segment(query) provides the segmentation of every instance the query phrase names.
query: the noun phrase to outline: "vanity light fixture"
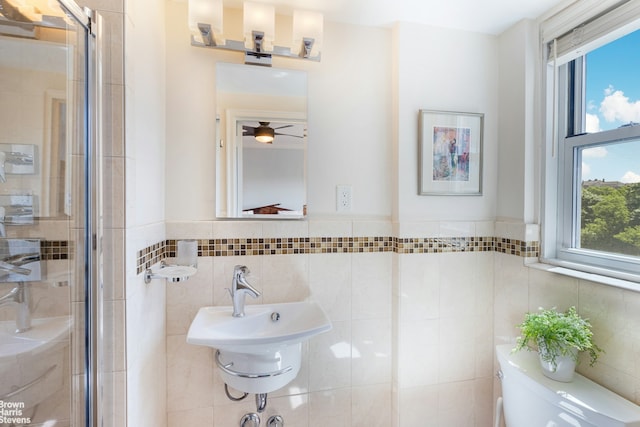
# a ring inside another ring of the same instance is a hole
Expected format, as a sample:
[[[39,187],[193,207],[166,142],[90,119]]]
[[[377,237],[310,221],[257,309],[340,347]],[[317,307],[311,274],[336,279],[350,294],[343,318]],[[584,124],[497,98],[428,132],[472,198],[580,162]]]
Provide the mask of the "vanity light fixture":
[[[292,39],[288,46],[279,46],[274,44],[275,38],[275,6],[266,4],[246,1],[243,6],[243,41],[225,39],[223,35],[223,0],[188,0],[189,15],[189,26],[191,33],[191,44],[196,46],[244,52],[246,64],[271,66],[273,56],[303,59],[320,62],[323,33],[323,15],[319,12],[295,10],[293,14]]]

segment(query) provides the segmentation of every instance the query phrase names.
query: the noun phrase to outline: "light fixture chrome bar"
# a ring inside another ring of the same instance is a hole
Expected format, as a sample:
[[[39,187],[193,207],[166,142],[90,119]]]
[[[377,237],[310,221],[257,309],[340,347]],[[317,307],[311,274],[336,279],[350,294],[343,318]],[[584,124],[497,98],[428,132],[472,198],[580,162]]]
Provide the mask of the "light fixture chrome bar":
[[[271,57],[280,57],[296,59],[300,59],[317,62],[321,61],[321,54],[314,56],[309,56],[314,43],[301,47],[300,51],[296,52],[292,52],[291,48],[280,46],[273,46],[273,51],[267,51],[257,52],[253,50],[245,48],[244,43],[240,41],[227,39],[224,44],[207,44],[203,36],[203,43],[192,36],[191,41],[192,46],[218,49],[245,53],[245,63],[256,65],[263,65],[270,66]],[[314,40],[312,39],[304,39],[307,40]]]
[[[311,52],[313,48],[314,42],[315,44],[315,39],[311,38],[308,38],[304,37],[301,45],[301,49],[299,53],[299,57],[307,59],[310,58]]]
[[[254,49],[252,50],[257,53],[263,53],[263,48],[264,32],[258,31],[252,31],[252,37]]]
[[[264,52],[263,46],[264,38],[264,32],[258,31],[252,31],[253,51],[249,50],[245,50],[245,64],[254,65],[266,66],[268,67],[272,66],[272,54]]]
[[[191,44],[195,46],[222,49],[243,52],[245,56],[245,63],[259,65],[271,66],[272,56],[310,60],[320,62],[323,42],[323,16],[321,12],[306,10],[294,10],[292,19],[291,46],[288,40],[279,39],[279,43],[286,46],[278,46],[272,45],[276,39],[275,34],[276,11],[274,5],[251,1],[243,1],[243,28],[241,41],[226,39],[223,32],[223,19],[224,9],[223,0],[188,0],[188,24],[191,34]]]
[[[272,65],[272,54],[268,53],[263,53],[246,50],[245,53],[245,64],[251,65],[255,65],[271,67]]]
[[[209,46],[216,46],[216,43],[215,38],[212,33],[211,26],[210,24],[198,23],[198,29],[200,32],[202,39],[204,45]]]

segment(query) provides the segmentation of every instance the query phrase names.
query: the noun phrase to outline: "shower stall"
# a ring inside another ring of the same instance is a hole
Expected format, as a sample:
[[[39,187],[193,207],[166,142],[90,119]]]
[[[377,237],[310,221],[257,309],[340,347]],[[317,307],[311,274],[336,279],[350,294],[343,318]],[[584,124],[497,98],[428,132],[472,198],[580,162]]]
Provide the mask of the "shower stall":
[[[101,152],[100,16],[67,0],[0,0],[0,426],[104,426],[105,377],[108,373],[105,367],[102,340],[108,326],[103,323],[103,248]]]

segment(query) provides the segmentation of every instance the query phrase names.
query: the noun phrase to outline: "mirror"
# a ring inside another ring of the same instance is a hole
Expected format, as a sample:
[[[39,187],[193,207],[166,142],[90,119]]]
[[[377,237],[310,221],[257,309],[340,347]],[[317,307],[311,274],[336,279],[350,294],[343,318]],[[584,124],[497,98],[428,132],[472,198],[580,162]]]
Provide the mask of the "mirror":
[[[216,128],[217,137],[216,160],[216,215],[220,218],[258,218],[297,219],[306,216],[307,120],[307,77],[305,72],[234,64],[218,63],[216,70],[216,103],[217,107]]]
[[[2,35],[9,27],[1,26],[0,31],[0,63],[2,108],[0,116],[0,126],[3,130],[0,136],[0,206],[4,213],[4,224],[33,224],[33,218],[67,218],[70,214],[71,190],[69,165],[71,153],[69,145],[71,136],[67,134],[69,116],[67,102],[73,94],[72,79],[69,75],[69,52],[66,44],[66,36],[58,34],[64,30],[49,29],[37,32],[38,38],[19,38]]]

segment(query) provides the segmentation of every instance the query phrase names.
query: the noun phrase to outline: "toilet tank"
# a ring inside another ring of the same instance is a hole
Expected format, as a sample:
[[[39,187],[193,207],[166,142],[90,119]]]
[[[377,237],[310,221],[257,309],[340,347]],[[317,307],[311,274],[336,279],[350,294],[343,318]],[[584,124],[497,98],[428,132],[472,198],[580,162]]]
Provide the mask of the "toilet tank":
[[[496,355],[500,365],[503,405],[506,427],[624,427],[640,427],[640,407],[607,389],[576,373],[572,382],[567,383],[551,380],[542,374],[537,353],[524,350],[511,355],[512,344],[496,346]]]

